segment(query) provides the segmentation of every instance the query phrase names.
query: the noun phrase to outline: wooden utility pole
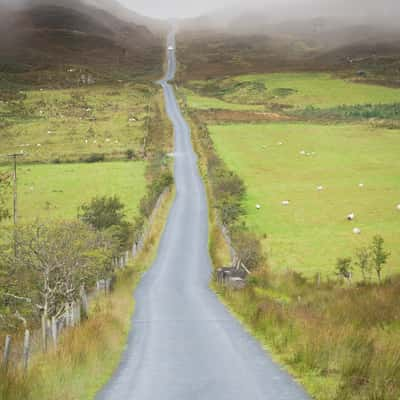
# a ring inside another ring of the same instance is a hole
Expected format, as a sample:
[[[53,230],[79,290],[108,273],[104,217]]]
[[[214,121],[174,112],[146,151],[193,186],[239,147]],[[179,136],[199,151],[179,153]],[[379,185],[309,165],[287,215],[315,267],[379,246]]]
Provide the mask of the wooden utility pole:
[[[22,156],[24,155],[20,153],[13,153],[15,154],[10,154],[7,156],[13,158],[13,221],[15,226],[17,223],[17,215],[18,217],[17,210],[17,157]]]
[[[13,159],[13,216],[14,230],[14,234],[15,236],[15,230],[17,223],[18,216],[17,211],[17,157],[22,156],[24,155],[20,153],[13,153],[15,154],[11,154],[7,155]],[[17,246],[16,241],[14,236],[14,256],[16,257],[17,255]]]

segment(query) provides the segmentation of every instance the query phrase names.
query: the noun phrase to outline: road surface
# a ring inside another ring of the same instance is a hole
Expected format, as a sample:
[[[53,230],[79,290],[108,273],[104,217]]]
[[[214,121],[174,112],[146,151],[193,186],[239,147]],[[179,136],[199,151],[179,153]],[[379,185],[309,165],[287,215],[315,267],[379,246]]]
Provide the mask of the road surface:
[[[304,400],[309,398],[300,386],[270,358],[261,347],[243,328],[225,308],[209,288],[211,273],[211,264],[208,252],[208,217],[206,193],[198,170],[196,157],[191,144],[190,131],[179,109],[172,86],[167,82],[174,77],[176,67],[175,52],[168,50],[168,71],[164,80],[160,82],[164,90],[167,111],[175,130],[175,171],[176,195],[160,245],[157,258],[153,266],[145,275],[135,293],[136,307],[127,347],[122,360],[114,376],[98,395],[97,400],[285,400]],[[176,47],[172,33],[168,40],[168,45]]]

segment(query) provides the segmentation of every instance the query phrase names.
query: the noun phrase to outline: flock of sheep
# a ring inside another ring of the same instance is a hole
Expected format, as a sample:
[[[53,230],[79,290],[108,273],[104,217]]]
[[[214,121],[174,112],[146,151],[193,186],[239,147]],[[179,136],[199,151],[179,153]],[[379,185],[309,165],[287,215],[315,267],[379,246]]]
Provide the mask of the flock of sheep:
[[[313,156],[317,153],[313,152],[309,152],[305,150],[301,150],[299,155],[308,156]],[[349,221],[353,221],[355,218],[355,214],[356,213],[352,212],[351,213],[347,215],[346,219]],[[357,227],[353,228],[353,233],[357,235],[361,234],[361,229]],[[288,206],[290,205],[290,201],[288,200],[283,200],[281,203],[282,206]],[[324,190],[324,186],[320,185],[317,186],[317,191],[322,191]],[[260,204],[256,204],[256,209],[258,210],[262,209]],[[364,188],[364,183],[359,183],[359,188]],[[400,202],[396,207],[397,210],[400,211]],[[283,145],[283,142],[276,142],[279,146]],[[267,145],[263,145],[261,148],[266,149]]]

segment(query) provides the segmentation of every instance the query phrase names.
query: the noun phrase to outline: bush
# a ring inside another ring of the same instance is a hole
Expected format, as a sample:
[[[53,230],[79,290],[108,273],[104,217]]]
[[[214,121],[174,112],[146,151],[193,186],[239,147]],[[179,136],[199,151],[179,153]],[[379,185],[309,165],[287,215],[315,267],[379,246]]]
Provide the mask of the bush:
[[[103,154],[98,154],[94,153],[84,158],[81,158],[80,161],[87,163],[103,162],[105,159],[105,155]]]
[[[255,233],[250,232],[241,230],[234,230],[232,234],[232,241],[235,248],[238,256],[244,264],[248,269],[255,269],[263,263],[264,259],[261,243]]]
[[[130,149],[129,148],[126,152],[126,155],[128,160],[131,160],[136,157],[135,156],[134,150]]]
[[[84,204],[79,208],[78,213],[79,218],[85,223],[92,226],[99,231],[104,230],[116,225],[121,225],[125,216],[124,209],[125,207],[117,196],[110,197],[104,196],[102,197],[94,197],[89,204]]]

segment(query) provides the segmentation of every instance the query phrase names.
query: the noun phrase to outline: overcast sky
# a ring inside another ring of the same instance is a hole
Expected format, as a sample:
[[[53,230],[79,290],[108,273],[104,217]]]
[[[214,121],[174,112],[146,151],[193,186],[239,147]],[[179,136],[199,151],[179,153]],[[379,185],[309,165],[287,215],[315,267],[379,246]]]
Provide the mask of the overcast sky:
[[[213,10],[219,9],[227,6],[231,4],[237,4],[238,0],[120,0],[120,2],[137,12],[148,16],[165,18],[178,17],[188,17],[198,16]]]
[[[119,0],[119,1],[138,13],[154,17],[167,18],[193,17],[206,14],[212,11],[225,9],[228,14],[233,8],[247,11],[256,8],[265,11],[271,11],[275,9],[279,14],[283,14],[290,13],[294,16],[301,14],[307,9],[308,13],[312,12],[324,14],[325,10],[328,14],[333,14],[342,10],[346,10],[348,16],[355,13],[359,14],[366,13],[372,15],[383,12],[389,16],[395,8],[398,12],[400,5],[400,0]]]

